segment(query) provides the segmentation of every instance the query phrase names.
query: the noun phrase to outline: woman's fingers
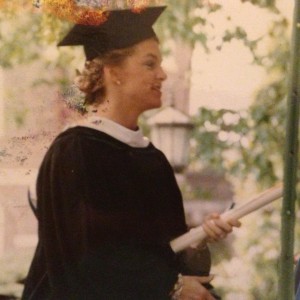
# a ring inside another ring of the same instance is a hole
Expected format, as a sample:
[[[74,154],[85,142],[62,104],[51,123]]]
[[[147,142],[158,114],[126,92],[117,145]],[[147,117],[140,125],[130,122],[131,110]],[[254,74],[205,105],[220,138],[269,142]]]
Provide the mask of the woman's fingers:
[[[223,234],[221,230],[215,227],[215,226],[213,222],[215,221],[211,221],[206,222],[202,225],[203,229],[206,233],[209,241],[216,241],[221,238],[222,238]]]
[[[214,275],[210,275],[208,276],[195,276],[195,278],[199,283],[203,284],[208,283],[212,281],[214,277]]]
[[[228,221],[233,227],[240,227],[241,226],[241,222],[239,220],[235,219],[232,219]]]
[[[214,224],[219,230],[220,231],[227,232],[225,233],[230,233],[232,230],[232,225],[228,222],[225,221],[220,218],[218,218],[213,220]]]
[[[210,293],[202,284],[207,283],[208,283],[213,279],[213,275],[201,277],[195,276],[183,276],[183,284],[179,299],[182,300],[192,299],[199,300],[215,300],[213,296]]]
[[[214,213],[206,217],[204,222],[202,225],[204,230],[208,236],[208,241],[216,241],[225,238],[233,229],[233,227],[240,227],[241,223],[236,219],[232,219],[228,221],[225,221],[220,218],[220,214]]]

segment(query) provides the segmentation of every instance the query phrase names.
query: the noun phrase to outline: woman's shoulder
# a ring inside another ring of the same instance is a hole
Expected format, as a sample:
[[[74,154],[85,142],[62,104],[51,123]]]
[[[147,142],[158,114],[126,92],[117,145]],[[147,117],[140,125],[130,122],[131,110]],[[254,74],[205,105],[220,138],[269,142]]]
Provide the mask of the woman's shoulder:
[[[117,153],[123,147],[120,145],[109,136],[103,133],[93,129],[84,127],[76,126],[67,129],[58,134],[49,147],[45,154],[43,161],[49,163],[55,161],[59,163],[64,163],[72,161],[74,162],[84,159],[82,158],[89,160],[94,158],[101,159],[101,157],[107,157],[113,153],[113,152]],[[117,151],[113,151],[113,149],[117,149]]]
[[[63,145],[65,146],[71,143],[72,144],[83,145],[87,146],[100,145],[104,147],[110,147],[121,148],[125,146],[120,142],[114,138],[107,134],[98,130],[92,128],[81,126],[74,126],[76,127],[71,127],[65,130],[59,134],[56,138],[53,143],[54,146],[58,146]]]
[[[162,156],[159,150],[154,147],[151,142],[146,148],[136,148],[122,142],[106,133],[100,131],[92,128],[81,126],[77,126],[66,129],[62,132],[54,139],[47,152],[47,157],[63,157],[68,160],[70,155],[70,157],[83,155],[86,159],[93,158],[101,159],[101,157],[113,159],[113,157],[122,157],[127,154],[136,157],[144,157],[148,159],[154,155],[157,158]]]
[[[96,146],[105,149],[112,149],[133,152],[137,152],[146,153],[155,151],[156,152],[160,152],[151,142],[145,147],[134,147],[105,132],[90,127],[80,126],[74,126],[76,127],[71,127],[65,130],[57,136],[53,143],[53,144],[57,146],[62,145],[67,145],[71,143],[75,143],[83,145],[86,147],[91,146]]]

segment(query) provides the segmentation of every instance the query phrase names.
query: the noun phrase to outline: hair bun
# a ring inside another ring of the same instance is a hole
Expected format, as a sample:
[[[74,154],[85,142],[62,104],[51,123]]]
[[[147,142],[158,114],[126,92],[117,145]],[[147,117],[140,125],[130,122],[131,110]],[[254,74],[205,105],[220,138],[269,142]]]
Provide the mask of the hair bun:
[[[100,58],[96,58],[91,61],[87,61],[81,74],[77,69],[76,73],[77,75],[74,80],[75,85],[83,92],[86,94],[90,94],[95,92],[102,88],[103,88],[103,63],[101,59]]]

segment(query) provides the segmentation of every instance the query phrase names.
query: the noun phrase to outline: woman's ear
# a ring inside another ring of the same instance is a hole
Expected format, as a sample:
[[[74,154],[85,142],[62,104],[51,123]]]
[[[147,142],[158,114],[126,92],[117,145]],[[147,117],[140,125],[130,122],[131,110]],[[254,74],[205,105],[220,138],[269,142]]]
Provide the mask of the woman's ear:
[[[103,73],[104,71],[104,75],[107,81],[107,83],[111,83],[115,85],[121,85],[121,76],[120,76],[118,68],[113,66],[104,66]]]

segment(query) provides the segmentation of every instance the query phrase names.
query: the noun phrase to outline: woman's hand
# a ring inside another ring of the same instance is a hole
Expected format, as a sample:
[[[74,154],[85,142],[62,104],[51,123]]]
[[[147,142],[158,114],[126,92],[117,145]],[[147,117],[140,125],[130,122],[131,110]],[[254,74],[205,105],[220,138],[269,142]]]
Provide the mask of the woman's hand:
[[[183,300],[215,300],[215,299],[210,293],[202,284],[207,283],[209,283],[213,278],[213,276],[202,277],[196,276],[182,276],[182,288],[179,297],[176,299]]]
[[[212,213],[206,217],[202,225],[203,229],[207,235],[208,236],[206,240],[209,242],[214,242],[225,238],[233,229],[233,227],[240,227],[241,223],[236,219],[228,220],[230,221],[225,221],[220,218],[220,214],[216,213]]]

